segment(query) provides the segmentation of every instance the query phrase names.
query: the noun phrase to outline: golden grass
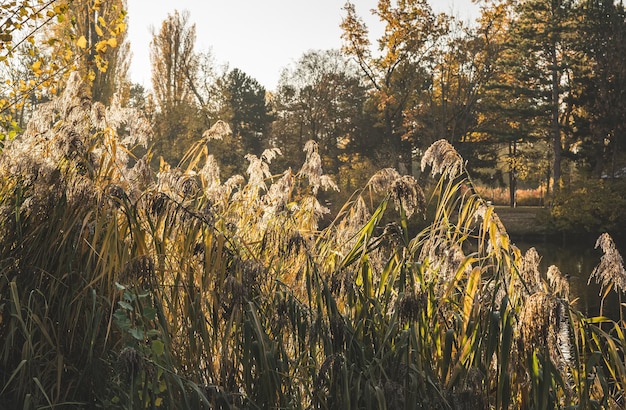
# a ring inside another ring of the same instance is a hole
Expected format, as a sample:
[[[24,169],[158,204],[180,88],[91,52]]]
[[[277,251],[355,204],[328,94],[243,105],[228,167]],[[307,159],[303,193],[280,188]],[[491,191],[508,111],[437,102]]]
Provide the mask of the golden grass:
[[[427,200],[416,180],[388,169],[377,173],[364,188],[358,189],[327,227],[319,229],[319,221],[328,211],[317,199],[318,190],[335,189],[331,177],[323,173],[314,141],[305,145],[306,161],[301,168],[272,176],[269,165],[279,152],[274,149],[248,158],[248,174],[222,181],[210,151],[212,141],[230,130],[219,122],[192,147],[177,167],[161,162],[157,173],[150,171],[151,156],[134,159],[132,145],[143,128],[135,126],[126,137],[117,133],[122,120],[91,104],[77,81],[64,96],[45,107],[21,139],[6,145],[0,159],[0,402],[12,408],[66,407],[149,408],[451,408],[465,403],[480,408],[541,408],[623,406],[626,383],[624,322],[586,317],[569,305],[567,285],[555,268],[540,273],[536,251],[524,255],[514,246],[493,207],[474,192],[460,156],[447,141],[439,141],[428,150],[422,165],[435,179],[431,202],[435,214],[415,237],[409,234],[408,218],[424,215]],[[612,274],[605,277],[605,259],[596,272],[606,290],[623,291]],[[387,207],[395,205],[397,218],[393,221]]]

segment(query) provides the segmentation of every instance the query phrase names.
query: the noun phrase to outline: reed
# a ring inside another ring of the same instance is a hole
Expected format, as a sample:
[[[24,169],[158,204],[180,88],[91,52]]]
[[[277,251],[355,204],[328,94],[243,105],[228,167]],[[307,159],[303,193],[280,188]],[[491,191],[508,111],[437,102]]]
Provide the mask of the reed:
[[[231,131],[220,121],[203,135],[176,167],[161,161],[155,171],[151,153],[140,159],[133,156],[133,146],[149,138],[149,129],[132,110],[91,104],[78,78],[73,77],[66,92],[37,113],[23,136],[6,145],[0,158],[0,402],[11,408],[311,408],[604,408],[625,406],[624,324],[604,317],[586,318],[570,304],[567,281],[554,266],[544,273],[538,269],[539,256],[533,249],[523,256],[510,239],[493,208],[477,194],[460,156],[447,141],[438,141],[425,152],[421,166],[433,179],[430,198],[414,178],[384,168],[356,191],[327,226],[321,228],[321,219],[330,212],[316,199],[320,190],[337,189],[330,176],[324,174],[315,142],[303,146],[306,158],[302,168],[272,175],[270,165],[281,151],[274,149],[247,158],[247,174],[222,181],[210,144]],[[623,291],[615,266],[604,259],[594,273],[608,290]],[[425,218],[434,210],[416,235],[409,232],[410,218]],[[617,260],[607,244],[607,259]]]

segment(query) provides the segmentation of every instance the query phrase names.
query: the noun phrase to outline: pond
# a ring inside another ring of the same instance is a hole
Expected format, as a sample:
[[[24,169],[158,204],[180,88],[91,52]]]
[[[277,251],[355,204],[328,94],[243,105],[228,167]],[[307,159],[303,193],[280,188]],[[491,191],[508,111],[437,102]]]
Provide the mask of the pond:
[[[598,264],[602,255],[602,250],[594,249],[596,238],[585,238],[553,239],[517,238],[511,237],[512,242],[524,253],[531,247],[535,247],[541,257],[540,270],[544,277],[550,265],[556,265],[564,275],[569,278],[570,290],[570,300],[576,300],[573,306],[587,316],[597,316],[600,311],[601,298],[600,293],[600,287],[594,279],[588,285],[588,279],[593,270]],[[615,320],[619,319],[619,303],[616,293],[612,291],[606,299],[603,308],[603,314]],[[616,240],[616,246],[624,257],[624,243]]]

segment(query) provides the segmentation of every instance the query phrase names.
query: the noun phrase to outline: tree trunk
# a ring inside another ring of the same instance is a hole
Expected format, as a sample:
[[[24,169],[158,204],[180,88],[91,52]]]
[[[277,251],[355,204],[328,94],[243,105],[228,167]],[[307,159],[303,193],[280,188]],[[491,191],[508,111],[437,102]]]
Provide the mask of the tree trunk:
[[[512,160],[511,164],[511,168],[509,174],[509,185],[510,207],[512,208],[516,207],[516,185],[517,181],[516,178],[517,174],[516,165],[516,142],[509,142],[509,156]]]
[[[559,97],[560,93],[559,80],[558,65],[556,46],[553,45],[551,52],[552,66],[552,91],[551,112],[552,116],[551,121],[551,131],[553,152],[554,156],[553,161],[553,189],[555,193],[559,191],[561,176],[561,153],[562,149],[559,122]]]

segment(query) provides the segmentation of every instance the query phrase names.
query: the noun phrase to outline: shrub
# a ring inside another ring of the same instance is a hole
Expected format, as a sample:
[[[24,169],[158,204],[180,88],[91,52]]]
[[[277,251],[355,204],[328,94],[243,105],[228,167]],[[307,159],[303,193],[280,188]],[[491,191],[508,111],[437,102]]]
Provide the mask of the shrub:
[[[616,232],[621,231],[626,225],[626,219],[622,211],[626,205],[626,198],[623,193],[625,186],[623,182],[619,181],[613,182],[601,180],[586,180],[578,182],[569,189],[564,189],[556,195],[551,213],[553,225],[560,231],[578,233],[599,233],[607,231]]]

